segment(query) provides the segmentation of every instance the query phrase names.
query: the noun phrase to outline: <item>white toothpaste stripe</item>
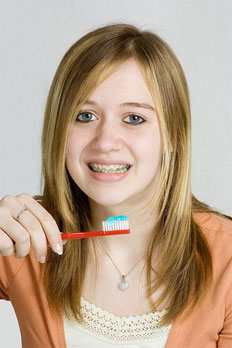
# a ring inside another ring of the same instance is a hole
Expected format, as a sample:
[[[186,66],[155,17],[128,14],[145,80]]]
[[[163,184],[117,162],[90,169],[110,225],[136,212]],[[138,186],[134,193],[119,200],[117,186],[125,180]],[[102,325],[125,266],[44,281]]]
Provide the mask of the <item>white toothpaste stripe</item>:
[[[105,221],[102,222],[103,226],[103,231],[107,231],[114,230],[112,231],[118,230],[122,230],[129,229],[129,221],[125,220],[121,220],[123,221],[116,221],[112,223],[113,222],[108,223]]]

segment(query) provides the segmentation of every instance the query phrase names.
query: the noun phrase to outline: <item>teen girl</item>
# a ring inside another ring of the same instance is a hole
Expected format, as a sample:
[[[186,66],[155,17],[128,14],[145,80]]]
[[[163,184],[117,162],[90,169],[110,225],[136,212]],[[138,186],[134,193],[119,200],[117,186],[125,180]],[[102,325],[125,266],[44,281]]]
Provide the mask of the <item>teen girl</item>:
[[[2,299],[11,301],[16,313],[21,331],[23,347],[107,347],[228,348],[232,346],[232,221],[195,198],[191,191],[191,121],[188,88],[183,70],[171,48],[157,35],[149,31],[142,31],[134,26],[122,23],[108,25],[90,32],[75,43],[64,56],[57,70],[47,99],[42,139],[44,189],[41,196],[32,197],[27,194],[4,197],[0,202],[0,294]],[[94,237],[63,241],[60,234],[76,231],[99,231],[104,220],[126,214],[130,224],[130,234]]]

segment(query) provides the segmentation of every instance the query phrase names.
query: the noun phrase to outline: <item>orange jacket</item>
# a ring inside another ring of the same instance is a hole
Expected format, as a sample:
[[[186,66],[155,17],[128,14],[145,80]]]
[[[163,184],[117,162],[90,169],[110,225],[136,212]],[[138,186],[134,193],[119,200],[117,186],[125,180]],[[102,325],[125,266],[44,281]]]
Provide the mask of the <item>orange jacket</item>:
[[[215,214],[203,213],[194,213],[194,219],[200,224],[212,247],[213,251],[213,258],[214,272],[213,285],[206,299],[198,308],[187,320],[183,320],[183,315],[175,320],[164,348],[232,348],[232,221],[219,217]],[[22,346],[25,348],[48,348],[52,347],[61,348],[66,348],[64,329],[62,317],[55,317],[49,310],[44,290],[42,286],[40,270],[44,265],[37,262],[32,247],[30,254],[23,258],[19,259],[15,258],[14,255],[7,257],[0,256],[0,298],[11,301],[19,323],[22,340]]]

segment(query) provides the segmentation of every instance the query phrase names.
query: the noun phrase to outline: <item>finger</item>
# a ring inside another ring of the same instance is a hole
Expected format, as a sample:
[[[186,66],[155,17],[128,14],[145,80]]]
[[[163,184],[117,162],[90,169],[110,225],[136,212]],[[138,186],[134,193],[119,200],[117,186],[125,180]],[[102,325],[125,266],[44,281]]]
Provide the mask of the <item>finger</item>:
[[[61,234],[55,221],[51,215],[38,203],[30,196],[26,194],[21,194],[15,197],[8,195],[3,198],[0,202],[0,207],[2,206],[16,219],[18,223],[20,223],[25,226],[26,226],[24,214],[25,215],[27,211],[24,210],[25,206],[37,219],[41,225],[51,246],[56,253],[62,254],[63,249],[63,245],[61,237]],[[32,241],[33,245],[36,244]],[[19,218],[17,218],[20,212]],[[27,227],[26,227],[24,228],[31,229]],[[45,229],[42,227],[45,226]]]
[[[63,245],[62,241],[61,234],[58,227],[56,222],[50,213],[44,208],[35,200],[31,197],[31,196],[23,194],[23,195],[16,196],[20,199],[19,200],[24,203],[24,205],[38,220],[47,238],[50,245],[54,252],[58,253],[60,256],[63,252]],[[20,223],[23,223],[25,215],[24,213],[19,217]]]
[[[3,256],[10,256],[13,252],[14,251],[13,244],[12,240],[8,237],[2,229],[0,229],[0,254]]]
[[[63,240],[62,238],[62,244],[64,245],[69,241],[67,240]],[[49,244],[47,245],[49,249],[50,248],[51,248]]]
[[[1,222],[2,227],[6,234],[7,234],[16,242],[15,247],[15,257],[21,257],[26,256],[30,251],[31,243],[34,249],[37,260],[41,262],[41,258],[45,259],[47,252],[47,240],[42,227],[39,222],[32,213],[25,209],[25,205],[17,197],[11,196],[5,196],[0,202],[0,207],[2,215]]]
[[[47,241],[45,233],[40,223],[36,217],[28,210],[26,210],[20,216],[18,220],[18,224],[20,223],[21,226],[26,230],[28,235],[29,235],[31,244],[35,252],[36,257],[37,261],[41,262],[41,260],[45,260],[46,259],[47,249]],[[17,254],[21,254],[21,252],[18,247],[19,246],[16,246],[17,252]]]
[[[16,256],[21,257],[25,256],[29,253],[30,249],[30,236],[28,232],[16,221],[14,219],[10,214],[0,207],[0,213],[1,229],[4,233],[5,237],[1,237],[3,238],[3,243],[5,242],[9,249],[9,238],[11,241],[12,249],[13,247],[13,242],[15,242],[15,249],[17,253]]]

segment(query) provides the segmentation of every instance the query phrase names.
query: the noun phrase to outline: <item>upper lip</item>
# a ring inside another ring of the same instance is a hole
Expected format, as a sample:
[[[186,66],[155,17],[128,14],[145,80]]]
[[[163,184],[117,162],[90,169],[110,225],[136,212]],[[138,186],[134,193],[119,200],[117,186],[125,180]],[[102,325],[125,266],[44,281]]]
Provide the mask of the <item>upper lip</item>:
[[[131,165],[130,163],[125,161],[119,160],[109,160],[97,159],[93,159],[87,162],[88,164],[93,163],[103,164],[108,165],[112,164],[112,165],[116,164],[120,164],[122,165],[127,164]]]

